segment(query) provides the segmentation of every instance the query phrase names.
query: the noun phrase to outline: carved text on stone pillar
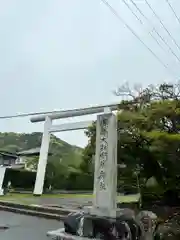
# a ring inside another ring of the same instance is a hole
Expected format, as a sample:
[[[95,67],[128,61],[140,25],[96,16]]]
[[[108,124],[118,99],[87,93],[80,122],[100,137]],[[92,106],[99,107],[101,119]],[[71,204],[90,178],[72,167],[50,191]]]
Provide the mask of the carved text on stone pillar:
[[[98,172],[99,172],[98,176],[100,192],[102,190],[106,190],[106,182],[105,177],[106,179],[105,165],[108,158],[108,144],[107,140],[108,136],[108,118],[104,116],[103,115],[100,119],[100,146],[99,163],[99,167]]]

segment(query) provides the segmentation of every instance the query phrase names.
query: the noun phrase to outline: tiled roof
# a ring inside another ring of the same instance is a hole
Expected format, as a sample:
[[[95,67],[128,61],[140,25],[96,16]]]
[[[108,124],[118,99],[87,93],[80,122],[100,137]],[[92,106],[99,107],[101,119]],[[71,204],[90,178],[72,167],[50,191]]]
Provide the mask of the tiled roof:
[[[36,147],[38,148],[34,148],[22,151],[18,152],[17,151],[17,155],[28,155],[35,154],[39,154],[40,150],[40,147]]]
[[[39,155],[40,151],[40,147],[36,147],[38,148],[34,148],[22,151],[18,152],[17,153],[18,156],[22,156],[35,155]],[[50,151],[48,154],[49,155],[51,155]]]
[[[10,152],[4,151],[0,151],[0,155],[5,156],[12,157],[13,158],[17,158],[18,157],[17,154],[12,153]]]

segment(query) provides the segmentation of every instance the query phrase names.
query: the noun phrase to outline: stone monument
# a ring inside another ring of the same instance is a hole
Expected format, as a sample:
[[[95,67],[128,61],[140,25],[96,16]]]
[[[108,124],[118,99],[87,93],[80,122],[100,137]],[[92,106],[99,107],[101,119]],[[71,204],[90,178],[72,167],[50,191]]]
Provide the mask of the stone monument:
[[[130,218],[134,218],[134,212],[130,209],[118,209],[117,206],[117,119],[116,115],[111,112],[111,110],[106,108],[103,114],[97,116],[96,127],[96,144],[95,163],[94,178],[93,205],[84,207],[84,218],[80,221],[79,228],[77,231],[78,236],[71,236],[61,229],[60,229],[55,232],[48,232],[49,236],[59,237],[61,239],[85,239],[89,236],[93,237],[94,230],[99,223],[103,222],[109,226],[113,226],[114,222],[115,224],[119,218],[125,216]],[[116,230],[111,230],[115,232],[114,234],[116,235]],[[107,231],[111,231],[108,227]]]
[[[96,143],[95,166],[94,178],[93,205],[90,207],[84,207],[85,219],[90,219],[89,224],[93,230],[95,229],[97,224],[101,223],[103,220],[105,225],[114,226],[114,230],[106,230],[115,232],[111,235],[118,236],[116,225],[120,218],[134,218],[135,215],[133,210],[129,209],[121,209],[117,208],[117,116],[110,111],[107,114],[105,110],[105,113],[101,115],[97,116],[96,129]],[[86,232],[84,235],[86,236]]]
[[[112,218],[116,217],[118,213],[117,204],[117,122],[116,117],[113,113],[109,112],[110,113],[105,113],[101,115],[97,116],[96,129],[96,145],[95,164],[94,185],[94,189],[93,196],[94,194],[93,206],[84,210],[91,215],[95,215],[103,217],[112,217]]]

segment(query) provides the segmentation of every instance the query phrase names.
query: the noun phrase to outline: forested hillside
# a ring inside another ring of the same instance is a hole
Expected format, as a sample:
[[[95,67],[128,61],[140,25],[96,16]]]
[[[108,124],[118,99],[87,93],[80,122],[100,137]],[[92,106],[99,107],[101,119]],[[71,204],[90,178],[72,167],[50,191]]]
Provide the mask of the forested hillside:
[[[16,152],[29,149],[34,148],[40,147],[41,143],[42,133],[38,132],[36,132],[29,134],[24,133],[20,134],[21,133],[7,132],[3,132],[5,133],[0,133],[0,150],[11,152],[15,153]],[[52,159],[56,161],[61,161],[61,164],[66,165],[75,166],[79,166],[79,165],[81,161],[81,157],[82,149],[78,147],[74,146],[73,146],[62,140],[53,135],[51,135],[50,149],[49,151],[53,154],[49,158],[50,161]]]

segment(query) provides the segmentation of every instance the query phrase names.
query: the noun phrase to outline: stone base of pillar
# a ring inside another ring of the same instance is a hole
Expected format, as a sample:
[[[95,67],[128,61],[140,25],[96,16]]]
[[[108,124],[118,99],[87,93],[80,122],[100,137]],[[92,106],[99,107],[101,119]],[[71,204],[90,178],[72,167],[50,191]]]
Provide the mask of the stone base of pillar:
[[[83,209],[85,214],[91,216],[95,216],[105,218],[109,218],[109,219],[111,218],[113,219],[120,218],[121,216],[132,217],[130,218],[135,217],[135,214],[133,210],[126,208],[125,209],[121,208],[112,209],[110,210],[106,208],[98,208],[90,206],[85,206]]]
[[[41,197],[43,195],[41,194],[33,194],[34,197]]]
[[[73,235],[66,232],[64,228],[59,229],[55,231],[48,232],[47,235],[53,239],[57,239],[62,240],[60,239],[74,240],[78,240],[99,239],[111,239],[113,236],[113,239],[118,239],[119,234],[124,236],[126,231],[128,231],[131,235],[131,231],[129,227],[124,225],[124,222],[130,219],[134,219],[135,218],[134,211],[130,209],[115,209],[115,210],[111,212],[111,216],[106,216],[106,214],[103,214],[103,209],[98,210],[91,207],[85,209],[86,213],[82,217],[82,222],[80,219],[80,223],[77,230],[77,235]],[[122,225],[127,229],[122,231],[121,232],[119,228],[123,228]],[[101,216],[100,216],[96,214],[101,214]],[[88,213],[91,212],[91,214]]]
[[[118,232],[118,226],[125,221],[129,219],[135,219],[135,213],[133,210],[129,209],[120,209],[120,208],[108,210],[107,209],[91,207],[85,207],[85,217],[86,221],[84,221],[84,227],[83,232],[86,237],[88,236],[87,232],[93,232],[93,237],[95,237],[98,239],[103,239],[105,238],[101,236],[105,236],[111,239],[113,236],[118,238],[119,233]],[[129,232],[131,232],[130,230],[129,228]]]
[[[47,235],[49,238],[57,240],[88,240],[92,239],[96,240],[105,239],[115,239],[119,239],[118,237],[119,233],[123,235],[123,232],[118,232],[117,227],[114,227],[119,224],[119,219],[113,218],[111,218],[107,219],[106,217],[92,216],[88,215],[90,216],[85,216],[83,225],[82,230],[82,235],[78,236],[66,233],[64,228],[63,228],[53,231],[48,232]],[[131,233],[130,228],[129,231]]]

